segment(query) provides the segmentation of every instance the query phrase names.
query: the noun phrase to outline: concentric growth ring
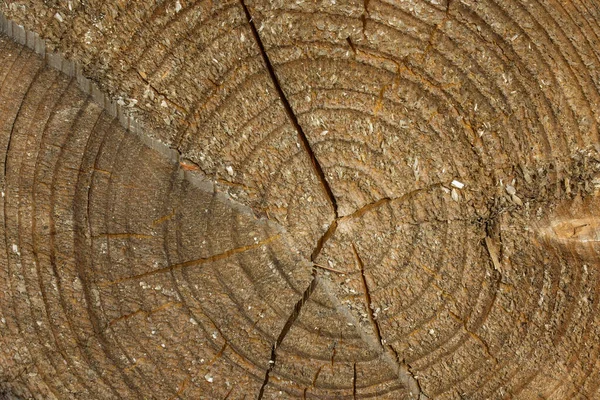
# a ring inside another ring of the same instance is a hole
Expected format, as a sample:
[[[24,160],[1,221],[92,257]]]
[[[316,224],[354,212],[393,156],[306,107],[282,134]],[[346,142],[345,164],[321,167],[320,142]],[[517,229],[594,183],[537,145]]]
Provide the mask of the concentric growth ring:
[[[16,396],[43,398],[196,398],[589,399],[600,397],[599,242],[598,189],[600,185],[600,5],[593,0],[567,2],[467,1],[191,1],[177,0],[164,2],[74,1],[59,6],[40,1],[3,4],[0,75],[0,133],[4,253],[0,252],[0,390]]]

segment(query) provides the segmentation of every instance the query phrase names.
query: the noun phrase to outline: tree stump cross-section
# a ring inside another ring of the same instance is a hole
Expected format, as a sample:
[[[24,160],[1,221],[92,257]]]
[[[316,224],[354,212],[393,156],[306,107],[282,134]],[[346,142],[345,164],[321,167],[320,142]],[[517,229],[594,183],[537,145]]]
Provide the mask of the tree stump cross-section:
[[[2,237],[6,248],[0,254],[0,398],[75,399],[285,399],[600,399],[600,214],[597,202],[600,185],[600,5],[596,1],[342,0],[173,0],[154,2],[29,0],[0,3],[0,149]]]

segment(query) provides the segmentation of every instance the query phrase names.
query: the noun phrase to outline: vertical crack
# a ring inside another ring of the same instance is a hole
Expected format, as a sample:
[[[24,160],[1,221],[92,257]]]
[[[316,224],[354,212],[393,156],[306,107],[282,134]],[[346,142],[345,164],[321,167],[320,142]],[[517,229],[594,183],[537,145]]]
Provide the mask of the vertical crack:
[[[435,35],[439,34],[440,30],[444,23],[446,23],[450,18],[450,8],[453,0],[447,0],[444,16],[442,20],[432,28],[431,32],[427,41],[427,45],[421,57],[424,60],[433,48],[435,40]]]
[[[410,365],[409,365],[404,362],[402,365],[405,367],[406,371],[413,382],[416,388],[417,392],[417,399],[426,399],[428,398],[423,392],[419,381],[417,377],[413,373]],[[412,391],[410,394],[413,395]]]
[[[258,400],[262,400],[266,386],[269,382],[270,373],[274,369],[277,359],[277,349],[298,317],[305,302],[309,299],[317,284],[318,278],[316,261],[326,243],[335,233],[340,219],[337,202],[330,185],[325,176],[323,169],[311,147],[310,143],[298,120],[284,92],[255,25],[251,14],[244,0],[239,0],[271,79],[289,119],[297,132],[299,140],[310,159],[314,171],[333,209],[334,218],[326,232],[319,238],[311,255],[311,260],[313,264],[313,279],[300,300],[296,304],[292,313],[288,319],[271,350],[269,365],[265,373],[265,378],[257,396]],[[380,329],[370,305],[371,301],[370,294],[364,271],[364,266],[353,244],[354,250],[361,273],[369,317],[383,353],[388,360],[392,360],[396,367],[399,379],[408,390],[410,398],[427,399],[428,397],[422,392],[420,384],[404,360],[400,361],[397,354],[390,345],[384,345]],[[358,215],[397,199],[385,198],[363,209],[359,210]],[[362,17],[364,34],[368,12],[369,0],[364,0],[364,12]],[[356,384],[357,376],[356,363],[353,367],[353,397],[356,398],[357,394]],[[348,39],[349,46],[356,52],[353,43]],[[411,194],[400,199],[409,198]]]
[[[356,384],[357,380],[357,375],[356,362],[354,362],[353,365],[353,399],[356,400],[357,392],[357,388]]]
[[[371,302],[371,297],[369,287],[367,282],[364,268],[364,264],[357,251],[356,246],[352,243],[352,247],[359,270],[361,274],[364,295],[366,304],[367,312],[370,321],[376,336],[379,344],[383,347],[384,343],[381,334],[380,328],[372,309]]]
[[[399,374],[409,391],[409,395],[413,398],[417,398],[419,400],[428,400],[429,398],[423,391],[420,383],[417,376],[413,375],[412,368],[403,358],[402,359],[396,349],[392,345],[388,345],[387,347],[393,355],[398,366]]]
[[[311,255],[311,261],[314,263],[320,252],[324,244],[333,234],[337,228],[338,210],[337,202],[332,190],[326,178],[322,167],[313,151],[309,141],[296,116],[283,90],[254,23],[252,16],[244,0],[239,0],[243,9],[254,38],[259,48],[262,57],[274,86],[283,105],[289,119],[296,130],[301,143],[304,149],[309,156],[314,171],[333,209],[334,215],[334,219],[325,233],[318,241]],[[281,344],[294,323],[297,319],[304,305],[308,300],[314,291],[318,283],[318,277],[317,270],[313,268],[312,279],[308,287],[304,292],[302,297],[296,304],[292,312],[281,331],[275,343],[271,349],[271,354],[268,367],[265,373],[265,377],[258,394],[257,399],[261,400],[264,394],[264,391],[269,381],[271,371],[274,369],[277,358],[277,349]]]
[[[271,354],[268,367],[266,371],[264,380],[258,394],[257,399],[261,400],[264,394],[264,391],[269,381],[270,373],[275,367],[277,355],[277,349],[281,344],[300,314],[301,311],[305,303],[307,302],[314,291],[318,283],[318,277],[317,270],[313,269],[311,282],[303,294],[302,298],[296,303],[292,312],[288,318],[271,350]]]
[[[402,361],[397,351],[383,340],[380,327],[377,321],[371,306],[371,293],[366,278],[364,264],[353,242],[351,245],[356,261],[360,271],[369,320],[372,326],[380,348],[385,357],[393,363],[396,369],[400,380],[408,390],[410,398],[423,399],[429,398],[423,392],[419,381],[413,374],[410,367],[403,358]]]
[[[498,253],[499,255],[498,247],[495,241],[489,236],[485,236],[484,243],[489,255],[492,262],[493,268],[501,274],[502,272],[502,265],[499,258]]]
[[[274,86],[285,109],[287,115],[297,132],[300,140],[311,161],[312,166],[333,209],[336,219],[338,216],[338,211],[337,202],[330,186],[326,178],[323,170],[318,160],[311,147],[310,143],[299,122],[297,117],[292,108],[282,88],[273,66],[269,58],[249,10],[244,0],[240,0],[241,4],[255,40],[257,44]]]
[[[323,247],[328,240],[332,237],[335,232],[337,228],[338,222],[337,218],[333,220],[326,232],[321,236],[317,242],[315,247],[311,255],[311,262],[315,263]]]
[[[366,37],[366,31],[367,19],[369,16],[369,10],[368,8],[370,0],[364,0],[363,3],[363,12],[361,16],[362,27],[362,31],[363,37],[367,38]]]

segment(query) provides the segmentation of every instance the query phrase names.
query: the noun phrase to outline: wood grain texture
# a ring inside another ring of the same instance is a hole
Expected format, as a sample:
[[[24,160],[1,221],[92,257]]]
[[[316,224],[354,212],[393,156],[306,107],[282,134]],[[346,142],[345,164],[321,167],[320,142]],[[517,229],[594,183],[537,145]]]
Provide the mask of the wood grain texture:
[[[403,399],[600,399],[600,261],[599,194],[600,183],[600,5],[595,1],[286,1],[35,1],[2,2],[4,36],[0,36],[0,160],[4,251],[0,252],[0,397],[108,399],[378,398]]]

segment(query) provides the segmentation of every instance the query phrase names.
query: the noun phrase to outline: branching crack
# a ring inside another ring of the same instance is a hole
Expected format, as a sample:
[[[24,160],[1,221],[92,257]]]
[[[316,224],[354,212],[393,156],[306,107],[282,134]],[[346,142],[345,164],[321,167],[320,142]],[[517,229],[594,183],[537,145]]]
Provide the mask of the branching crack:
[[[358,218],[371,211],[376,210],[385,205],[397,202],[403,202],[409,200],[419,193],[441,186],[441,183],[435,183],[422,188],[416,189],[397,197],[386,197],[365,205],[352,213],[341,217],[337,217],[330,225],[326,232],[320,237],[311,255],[311,260],[315,266],[338,273],[342,273],[344,272],[332,269],[316,264],[317,259],[327,241],[334,235],[339,224],[339,222],[350,219]]]
[[[331,205],[336,219],[338,216],[338,211],[337,202],[332,190],[325,176],[325,174],[317,158],[312,149],[309,141],[301,126],[295,113],[284,92],[259,34],[249,10],[244,1],[245,0],[239,0],[243,9],[255,40],[257,44],[274,86],[285,109],[287,115],[297,132],[303,147],[309,156],[312,166]]]
[[[292,312],[288,318],[271,350],[271,354],[268,367],[265,373],[265,377],[262,385],[259,391],[257,398],[259,400],[263,397],[265,388],[268,384],[271,371],[274,369],[276,363],[277,349],[281,344],[297,319],[305,303],[307,302],[314,291],[318,283],[318,277],[317,270],[313,268],[312,279],[309,285],[303,294],[302,298],[296,303]]]
[[[250,12],[244,0],[239,0],[271,79],[289,119],[297,132],[299,140],[309,156],[314,171],[333,209],[334,218],[325,233],[319,238],[311,255],[311,260],[313,264],[313,279],[296,306],[271,349],[271,354],[268,367],[265,373],[265,377],[257,398],[262,399],[265,389],[269,382],[270,373],[274,369],[277,358],[277,348],[282,342],[299,315],[302,308],[316,287],[318,275],[316,267],[320,267],[316,262],[326,243],[335,233],[340,221],[353,218],[358,218],[371,211],[397,201],[401,202],[410,199],[418,193],[442,185],[437,183],[424,188],[417,189],[398,197],[387,197],[365,205],[351,214],[341,217],[339,216],[337,202],[321,165],[312,149],[309,141],[301,126],[295,113],[283,90],[277,75],[266,51]],[[364,269],[364,265],[353,243],[352,245],[362,279],[369,318],[381,349],[383,357],[394,362],[397,368],[399,378],[409,391],[411,398],[423,399],[427,397],[422,391],[419,383],[404,360],[399,360],[398,355],[390,345],[385,345],[382,337],[380,328],[371,306],[371,295]],[[369,13],[369,0],[364,0],[364,10],[361,17],[364,37]],[[356,382],[357,378],[356,363],[353,367],[353,398],[357,396]],[[350,38],[346,38],[353,53],[358,54],[358,50]],[[398,77],[401,69],[400,65],[394,61],[398,69]]]

